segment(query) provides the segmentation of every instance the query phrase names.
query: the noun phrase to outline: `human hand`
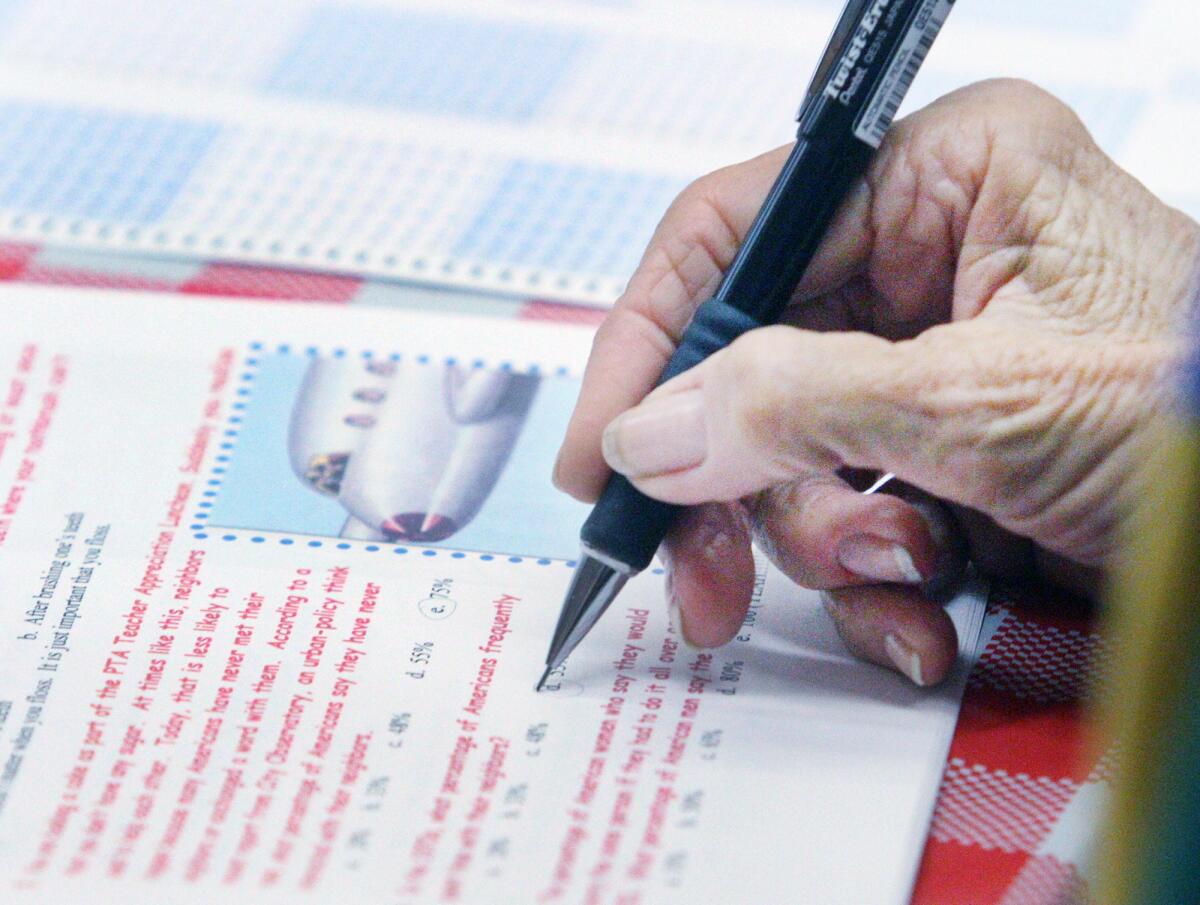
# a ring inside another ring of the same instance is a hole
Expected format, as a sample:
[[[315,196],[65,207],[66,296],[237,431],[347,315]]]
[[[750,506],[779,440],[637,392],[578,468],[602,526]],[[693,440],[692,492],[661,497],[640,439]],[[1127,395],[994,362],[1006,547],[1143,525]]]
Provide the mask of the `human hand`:
[[[945,522],[904,498],[857,493],[837,472],[846,468],[888,471],[951,506],[976,566],[991,577],[1045,577],[1074,590],[1090,591],[1115,547],[1115,526],[1154,411],[1164,398],[1164,377],[1181,350],[1180,322],[1198,255],[1197,224],[1163,204],[1099,150],[1071,110],[1040,90],[1020,82],[994,80],[957,91],[894,125],[863,181],[843,205],[799,288],[783,325],[753,331],[692,369],[650,392],[696,306],[714,293],[789,150],[785,147],[700,179],[668,209],[628,287],[597,333],[580,394],[554,473],[557,486],[583,500],[595,500],[613,467],[650,496],[690,506],[664,545],[669,597],[687,641],[708,648],[730,641],[742,624],[753,585],[752,535],[783,572],[801,585],[821,589],[842,637],[854,653],[930,685],[944,678],[957,652],[953,626],[939,605],[921,594],[953,540]]]

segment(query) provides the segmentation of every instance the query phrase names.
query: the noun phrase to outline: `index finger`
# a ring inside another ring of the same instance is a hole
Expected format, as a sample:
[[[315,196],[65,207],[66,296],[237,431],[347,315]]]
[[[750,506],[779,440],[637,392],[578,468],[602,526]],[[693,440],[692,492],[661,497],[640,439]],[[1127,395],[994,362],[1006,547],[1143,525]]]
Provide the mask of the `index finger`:
[[[597,332],[584,376],[581,391],[555,466],[554,481],[559,488],[582,500],[595,500],[610,472],[599,451],[602,430],[616,415],[636,404],[653,388],[699,303],[713,295],[733,258],[791,147],[785,146],[740,164],[719,170],[694,182],[674,201],[659,224],[627,288]]]

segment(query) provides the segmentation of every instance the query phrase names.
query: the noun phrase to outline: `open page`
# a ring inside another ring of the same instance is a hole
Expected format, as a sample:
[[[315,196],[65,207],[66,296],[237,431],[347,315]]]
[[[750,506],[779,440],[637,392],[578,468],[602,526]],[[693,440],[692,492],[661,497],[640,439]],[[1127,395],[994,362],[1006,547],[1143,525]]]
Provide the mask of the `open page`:
[[[532,691],[569,577],[583,508],[550,490],[548,476],[591,338],[586,329],[405,313],[6,288],[0,356],[0,866],[3,902],[173,903],[430,902],[906,902],[957,710],[964,670],[931,691],[847,656],[814,597],[764,567],[741,635],[722,650],[689,650],[666,622],[660,576],[649,570],[633,582],[544,693]],[[965,593],[950,605],[965,652],[973,650],[983,608],[978,593]]]

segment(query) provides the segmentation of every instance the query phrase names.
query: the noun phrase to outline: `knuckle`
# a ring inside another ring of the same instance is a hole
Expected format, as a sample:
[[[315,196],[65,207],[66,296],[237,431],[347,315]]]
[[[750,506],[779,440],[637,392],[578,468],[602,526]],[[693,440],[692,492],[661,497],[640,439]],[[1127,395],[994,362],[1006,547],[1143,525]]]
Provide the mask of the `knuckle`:
[[[720,187],[724,180],[718,172],[698,179],[676,197],[661,220],[618,307],[637,308],[667,333],[677,337],[685,327],[696,304],[715,289],[721,275],[732,261],[741,238],[723,207]]]
[[[691,181],[679,194],[672,206],[678,205],[682,208],[686,209],[694,205],[706,204],[720,185],[722,181],[725,167],[705,174]]]
[[[1026,79],[1017,77],[998,77],[979,81],[973,86],[974,90],[1008,106],[1029,109],[1039,108],[1043,106],[1055,106],[1067,109],[1055,96],[1035,83]]]
[[[793,348],[796,331],[789,327],[776,326],[750,331],[729,346],[723,362],[729,384],[736,388],[734,429],[754,450],[773,475],[782,478],[795,472],[797,452],[793,445],[793,416],[796,404],[797,368]]]
[[[797,529],[817,520],[813,517],[842,488],[829,475],[819,472],[809,472],[796,479],[776,485],[762,492],[755,502],[755,514],[768,532],[783,530],[786,536],[795,534]]]
[[[965,141],[971,147],[984,150],[988,158],[993,157],[999,147],[1023,156],[1041,159],[1043,165],[1067,166],[1080,150],[1095,148],[1090,135],[1077,114],[1065,103],[1051,93],[1031,82],[1015,78],[998,78],[976,82],[952,92],[933,104],[909,117],[908,132],[943,142],[949,141],[952,147]]]
[[[675,350],[676,336],[668,329],[636,308],[626,304],[618,304],[601,323],[593,336],[591,347],[593,358],[600,349],[622,348],[636,350],[637,354],[650,354],[661,358],[665,362]]]
[[[721,204],[707,188],[704,178],[697,182],[693,191],[682,196],[674,218],[678,224],[672,235],[675,249],[687,252],[698,249],[706,254],[714,268],[721,271],[728,267],[740,241],[740,236],[730,224],[722,209]]]
[[[697,178],[682,190],[669,206],[663,218],[662,224],[672,226],[671,233],[682,240],[707,239],[710,233],[717,232],[723,225],[723,219],[720,213],[720,206],[716,199],[720,196],[720,190],[727,177],[721,169]]]
[[[1081,120],[1068,105],[1049,91],[1026,79],[1009,77],[1002,77],[980,81],[962,89],[964,97],[992,115],[997,115],[1003,118],[1058,125],[1083,131]]]
[[[623,329],[622,319],[627,318],[626,309],[618,304],[601,322],[594,333],[591,342],[591,350],[589,359],[594,359],[600,351],[612,345],[618,341],[619,336]]]

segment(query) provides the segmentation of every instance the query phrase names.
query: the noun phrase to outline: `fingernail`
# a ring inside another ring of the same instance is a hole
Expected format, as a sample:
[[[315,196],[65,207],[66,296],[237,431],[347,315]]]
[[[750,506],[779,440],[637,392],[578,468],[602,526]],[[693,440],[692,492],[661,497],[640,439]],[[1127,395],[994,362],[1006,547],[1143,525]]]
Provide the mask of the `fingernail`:
[[[627,475],[638,476],[651,475],[693,467],[703,461],[708,451],[701,391],[697,389],[667,395],[649,400],[619,416],[610,423],[603,434],[602,446],[605,459],[614,470]]]
[[[886,653],[898,670],[908,677],[916,686],[925,686],[920,655],[896,634],[891,633],[885,636],[884,645]]]
[[[857,534],[846,538],[838,545],[837,560],[847,570],[865,578],[875,581],[917,584],[923,580],[915,565],[911,554],[901,545],[871,535]]]

